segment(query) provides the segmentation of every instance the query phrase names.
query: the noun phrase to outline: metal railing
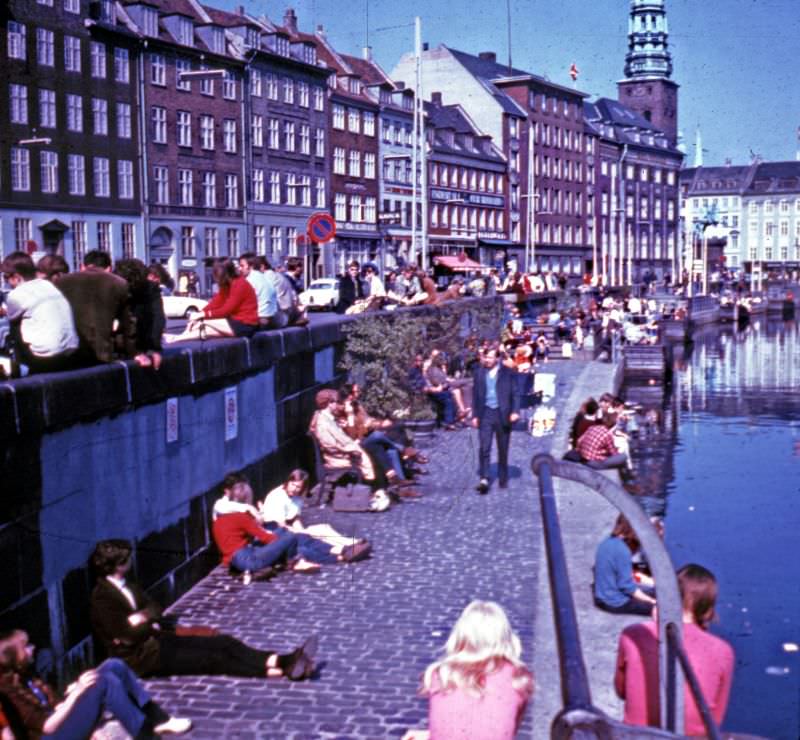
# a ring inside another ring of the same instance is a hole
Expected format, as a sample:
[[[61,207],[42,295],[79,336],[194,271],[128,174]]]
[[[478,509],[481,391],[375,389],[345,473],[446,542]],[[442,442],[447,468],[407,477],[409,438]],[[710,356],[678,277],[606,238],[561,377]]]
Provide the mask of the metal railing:
[[[683,646],[682,637],[682,605],[674,569],[663,543],[640,505],[618,485],[601,473],[583,465],[555,460],[551,455],[544,454],[533,457],[531,468],[539,483],[541,510],[548,562],[548,570],[558,644],[563,708],[552,721],[551,738],[558,740],[578,737],[614,740],[625,738],[671,738],[682,736],[684,725],[684,675],[703,719],[709,740],[720,740],[721,736],[702,693]],[[592,704],[591,693],[580,641],[580,636],[554,493],[553,476],[580,483],[601,494],[628,519],[642,545],[658,589],[658,608],[660,729],[648,727],[633,727],[612,719]]]

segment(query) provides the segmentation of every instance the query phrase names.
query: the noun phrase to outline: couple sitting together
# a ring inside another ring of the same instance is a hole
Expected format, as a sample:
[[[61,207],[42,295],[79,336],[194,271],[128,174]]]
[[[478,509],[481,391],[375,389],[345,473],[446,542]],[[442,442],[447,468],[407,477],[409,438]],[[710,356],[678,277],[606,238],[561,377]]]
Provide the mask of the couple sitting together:
[[[368,541],[345,537],[327,524],[318,524],[306,527],[301,522],[302,497],[308,485],[308,473],[298,469],[292,472],[285,483],[271,491],[259,505],[255,507],[253,491],[246,477],[238,473],[228,474],[223,483],[223,496],[215,503],[213,511],[213,537],[222,557],[222,563],[245,575],[245,581],[269,579],[281,565],[296,573],[314,573],[320,571],[321,565],[342,562],[353,562],[367,558],[372,550]]]

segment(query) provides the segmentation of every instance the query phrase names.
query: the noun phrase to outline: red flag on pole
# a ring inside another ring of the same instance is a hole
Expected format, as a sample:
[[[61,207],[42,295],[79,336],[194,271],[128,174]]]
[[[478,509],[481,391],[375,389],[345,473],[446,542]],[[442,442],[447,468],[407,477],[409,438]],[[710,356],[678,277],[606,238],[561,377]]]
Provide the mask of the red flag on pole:
[[[578,77],[580,72],[576,64],[572,62],[569,69],[569,74],[572,80],[576,81]]]

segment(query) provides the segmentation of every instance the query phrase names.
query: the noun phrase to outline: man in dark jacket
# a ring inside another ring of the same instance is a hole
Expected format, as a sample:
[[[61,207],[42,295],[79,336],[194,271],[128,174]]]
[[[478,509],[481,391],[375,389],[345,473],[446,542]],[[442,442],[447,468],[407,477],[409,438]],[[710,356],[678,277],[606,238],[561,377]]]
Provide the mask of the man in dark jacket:
[[[122,278],[111,273],[111,260],[109,254],[98,249],[86,253],[81,271],[63,276],[56,285],[66,297],[72,309],[79,338],[81,359],[87,365],[110,362],[116,359],[134,358],[137,354],[135,325],[130,311],[128,283]],[[119,339],[119,348],[115,345]]]
[[[496,436],[498,455],[498,480],[500,488],[506,488],[508,483],[508,452],[512,424],[519,419],[519,404],[518,385],[513,372],[499,363],[498,350],[490,347],[481,357],[481,365],[475,370],[473,384],[473,426],[479,430],[479,483],[476,490],[481,494],[489,493],[489,465],[491,457],[492,437]]]
[[[335,309],[337,313],[343,313],[358,300],[363,299],[367,294],[366,288],[360,276],[360,268],[358,262],[354,261],[348,265],[347,274],[340,279],[339,290],[339,299]]]

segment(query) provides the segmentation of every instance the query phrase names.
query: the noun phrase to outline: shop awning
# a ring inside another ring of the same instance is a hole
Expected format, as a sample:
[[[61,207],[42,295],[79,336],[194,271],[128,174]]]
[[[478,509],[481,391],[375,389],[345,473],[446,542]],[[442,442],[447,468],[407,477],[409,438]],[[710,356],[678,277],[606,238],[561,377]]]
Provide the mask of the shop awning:
[[[471,271],[489,269],[489,268],[475,261],[468,257],[463,252],[458,255],[440,255],[433,258],[435,264],[454,271]]]

